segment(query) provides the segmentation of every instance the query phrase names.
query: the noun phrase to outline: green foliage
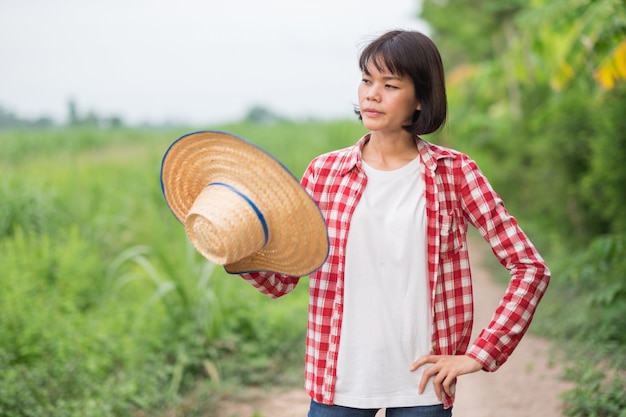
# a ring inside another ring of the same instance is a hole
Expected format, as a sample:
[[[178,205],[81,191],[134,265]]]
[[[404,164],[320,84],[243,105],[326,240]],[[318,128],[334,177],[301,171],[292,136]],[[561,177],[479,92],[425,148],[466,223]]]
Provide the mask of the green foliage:
[[[626,270],[626,235],[610,235],[596,238],[588,248],[555,266],[561,273],[553,278],[551,291],[547,293],[542,308],[542,320],[535,324],[537,330],[558,340],[567,342],[568,347],[573,342],[582,355],[592,362],[610,363],[618,369],[626,369],[626,359],[623,355],[623,348],[626,343],[626,335],[623,330],[626,326]],[[576,356],[576,351],[571,354]]]
[[[3,266],[3,292],[0,298],[0,307],[3,313],[0,317],[0,392],[7,391],[15,395],[0,395],[0,409],[8,415],[116,415],[134,403],[146,402],[143,397],[154,385],[141,385],[140,380],[128,381],[125,374],[130,371],[127,367],[130,354],[137,356],[141,354],[133,344],[141,341],[141,335],[134,335],[140,339],[134,342],[120,307],[104,303],[102,299],[103,282],[97,279],[102,273],[102,265],[89,242],[83,239],[76,228],[72,227],[65,233],[59,233],[54,239],[44,234],[33,235],[18,231],[13,238],[0,242],[0,262]]]
[[[19,230],[28,230],[39,232],[53,228],[57,223],[64,223],[66,215],[63,211],[58,209],[58,202],[52,192],[34,185],[29,185],[25,179],[18,180],[5,177],[0,180],[0,212],[4,214],[0,218],[0,238],[13,236]]]
[[[609,91],[604,91],[594,78],[594,71],[626,36],[626,11],[621,0],[536,2],[511,4],[494,0],[478,4],[470,3],[425,2],[423,15],[434,27],[436,41],[440,44],[444,60],[450,67],[448,71],[452,139],[448,142],[455,147],[478,147],[491,154],[492,181],[514,211],[538,221],[537,229],[564,236],[573,247],[583,245],[596,235],[623,231],[625,194],[622,186],[625,173],[624,134],[625,88],[623,84]],[[475,32],[467,31],[476,22],[455,24],[453,16],[460,15],[459,8],[480,11],[481,20],[497,24],[481,25]],[[470,51],[478,47],[490,51],[459,59],[453,45],[468,45]]]
[[[564,397],[566,404],[564,411],[565,415],[572,417],[626,417],[626,377],[615,374],[608,376],[607,372],[590,367],[588,363],[576,365],[567,370],[566,378],[576,381],[577,385],[574,389],[565,393]]]
[[[259,294],[252,286],[205,261],[188,243],[183,228],[167,208],[160,191],[159,172],[161,157],[169,144],[185,132],[80,129],[0,131],[0,275],[3,284],[0,306],[0,415],[8,417],[158,415],[162,412],[178,415],[207,415],[220,384],[273,382],[290,383],[301,379],[308,290],[306,278],[291,295],[274,301]],[[314,155],[355,142],[364,130],[357,121],[321,124],[233,125],[217,127],[238,134],[272,152],[299,177]],[[203,405],[189,404],[186,397],[202,399]]]
[[[594,119],[595,134],[591,139],[589,144],[590,154],[588,169],[581,179],[582,197],[592,215],[608,225],[609,232],[616,233],[626,233],[626,215],[625,217],[626,197],[625,187],[626,181],[626,134],[626,117],[626,85],[622,84],[611,93],[601,97],[596,107],[600,110]]]
[[[574,416],[624,416],[624,381],[598,371],[598,363],[608,364],[618,376],[623,377],[626,367],[623,353],[626,345],[626,267],[625,263],[626,184],[626,83],[620,78],[599,84],[598,70],[607,66],[626,37],[626,8],[623,0],[538,0],[530,2],[509,2],[498,0],[483,2],[454,2],[425,0],[422,17],[433,26],[435,40],[441,49],[447,73],[451,122],[442,135],[444,143],[480,154],[479,163],[512,212],[523,219],[524,227],[547,260],[553,272],[551,287],[544,298],[533,328],[560,341],[560,349],[567,349],[568,357],[587,359],[577,363],[580,371],[569,375],[579,386],[565,397],[568,414]]]
[[[494,44],[500,41],[499,37],[503,35],[502,29],[512,17],[526,2],[519,0],[481,0],[468,0],[452,2],[443,2],[439,0],[423,0],[422,5],[422,15],[433,28],[435,37],[438,45],[445,54],[447,62],[451,65],[470,62],[478,62],[482,60],[494,58],[493,51]]]
[[[300,283],[292,294],[271,301],[271,309],[265,308],[268,300],[258,297],[257,290],[250,285],[231,287],[229,292],[224,294],[225,298],[234,301],[223,305],[222,315],[225,327],[230,330],[214,347],[214,356],[222,374],[231,379],[247,385],[260,385],[289,383],[301,379],[304,354],[308,291],[308,279],[302,278]],[[236,278],[220,270],[218,275],[229,281]],[[236,359],[241,357],[248,358],[244,366]],[[248,300],[245,304],[234,300]],[[288,368],[293,372],[284,372]]]

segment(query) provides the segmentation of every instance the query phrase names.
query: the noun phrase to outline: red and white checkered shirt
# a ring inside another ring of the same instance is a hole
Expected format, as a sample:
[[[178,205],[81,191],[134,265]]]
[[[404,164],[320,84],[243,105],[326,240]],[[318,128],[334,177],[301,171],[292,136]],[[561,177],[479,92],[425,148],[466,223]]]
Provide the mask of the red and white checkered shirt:
[[[432,354],[441,355],[467,354],[480,362],[486,371],[494,371],[506,361],[528,328],[537,306],[549,283],[550,273],[545,263],[516,221],[506,210],[501,199],[492,188],[473,160],[462,153],[417,139],[418,155],[425,167],[428,263],[433,323]],[[312,398],[318,403],[333,404],[343,304],[345,252],[351,217],[367,183],[367,178],[362,168],[361,152],[370,135],[366,135],[354,146],[322,155],[313,160],[300,181],[318,204],[326,221],[330,246],[328,258],[319,269],[310,274],[310,299],[306,349],[305,386]],[[490,323],[470,346],[473,317],[472,282],[466,236],[468,223],[472,224],[489,244],[498,260],[511,273],[510,283]],[[263,293],[271,297],[279,297],[293,290],[299,279],[274,273],[254,272],[241,275]],[[444,397],[444,406],[451,407],[454,398]]]

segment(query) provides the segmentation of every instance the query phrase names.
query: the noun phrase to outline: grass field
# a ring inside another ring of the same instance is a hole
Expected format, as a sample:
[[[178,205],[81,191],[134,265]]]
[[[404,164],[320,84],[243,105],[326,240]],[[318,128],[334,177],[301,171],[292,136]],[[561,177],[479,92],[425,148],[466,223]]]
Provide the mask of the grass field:
[[[301,384],[308,295],[306,277],[293,293],[276,301],[265,298],[247,283],[204,260],[188,243],[183,229],[169,210],[160,191],[159,173],[161,158],[170,143],[190,130],[184,129],[157,130],[119,129],[108,130],[59,128],[50,130],[0,131],[0,322],[0,417],[75,417],[195,415],[209,417],[218,394],[245,384]],[[623,356],[613,346],[621,346],[623,314],[623,285],[613,285],[605,265],[623,264],[624,242],[618,239],[592,245],[588,257],[562,268],[573,278],[557,274],[533,326],[552,337],[569,339],[582,324],[596,342],[604,337],[608,344],[594,344],[595,358],[615,358],[623,370]],[[365,131],[357,121],[211,126],[244,137],[275,155],[299,178],[310,160],[318,154],[353,144]],[[596,373],[593,363],[576,363],[580,386],[570,394],[571,416],[585,415],[583,409],[607,409],[625,404],[622,378],[603,386],[604,374]],[[488,157],[472,151],[488,176],[493,170]],[[581,306],[576,314],[562,315],[573,302]],[[607,285],[596,285],[602,273]],[[599,312],[591,318],[588,311]]]
[[[250,285],[205,261],[189,246],[183,228],[170,213],[161,194],[159,179],[160,159],[170,143],[188,130],[129,130],[60,129],[43,131],[32,130],[0,132],[0,272],[3,289],[0,295],[0,416],[118,416],[141,412],[154,415],[155,410],[190,407],[182,399],[200,390],[202,408],[210,409],[211,391],[229,385],[262,383],[288,383],[300,379],[307,304],[306,282],[285,299],[271,301],[257,292]],[[285,123],[274,126],[236,125],[213,127],[240,135],[273,153],[299,178],[307,164],[317,154],[352,143],[364,132],[356,121],[303,125]]]

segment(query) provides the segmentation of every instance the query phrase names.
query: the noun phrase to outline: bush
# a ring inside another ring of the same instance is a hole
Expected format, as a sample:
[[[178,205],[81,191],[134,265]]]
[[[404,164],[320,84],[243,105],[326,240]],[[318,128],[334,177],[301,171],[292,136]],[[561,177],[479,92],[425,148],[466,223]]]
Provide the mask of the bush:
[[[610,378],[607,373],[592,366],[587,363],[577,365],[567,369],[566,378],[576,382],[576,387],[564,394],[565,404],[564,414],[571,417],[626,417],[626,377],[615,374]]]
[[[219,384],[293,383],[301,380],[308,293],[305,281],[291,295],[275,301],[265,297],[238,277],[227,275],[199,255],[186,240],[185,233],[164,202],[159,185],[159,170],[162,154],[173,140],[185,132],[114,130],[102,131],[83,129],[0,131],[0,260],[3,288],[0,298],[0,413],[6,417],[157,415],[170,411],[201,414],[207,410],[204,404],[195,406],[184,399],[187,394],[204,402],[219,391]],[[268,126],[222,126],[260,145],[278,157],[297,177],[304,171],[307,162],[321,152],[352,143],[363,133],[357,121],[299,126],[289,123]]]

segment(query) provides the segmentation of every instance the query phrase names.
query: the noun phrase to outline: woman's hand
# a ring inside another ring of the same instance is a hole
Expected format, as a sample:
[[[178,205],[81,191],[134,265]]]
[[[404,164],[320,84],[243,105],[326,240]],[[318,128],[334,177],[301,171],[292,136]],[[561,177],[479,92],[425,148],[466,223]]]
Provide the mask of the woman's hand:
[[[426,364],[433,364],[425,370],[419,386],[419,394],[423,393],[429,378],[434,377],[433,383],[438,400],[443,401],[442,392],[445,392],[448,396],[453,397],[455,390],[455,381],[458,376],[479,371],[483,367],[480,363],[471,357],[466,355],[425,355],[411,365],[410,370],[413,371]]]

